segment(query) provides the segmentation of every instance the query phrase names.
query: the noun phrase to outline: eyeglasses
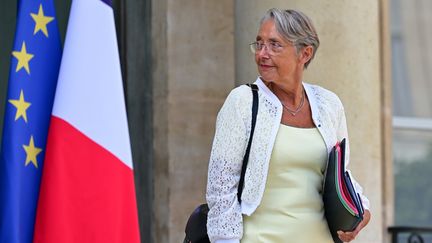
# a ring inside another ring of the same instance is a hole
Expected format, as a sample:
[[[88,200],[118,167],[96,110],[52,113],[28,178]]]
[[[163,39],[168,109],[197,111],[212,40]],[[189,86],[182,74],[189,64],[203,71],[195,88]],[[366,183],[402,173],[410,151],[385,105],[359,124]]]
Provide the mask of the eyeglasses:
[[[257,54],[255,53],[259,52],[265,48],[267,48],[267,51],[269,55],[275,55],[283,51],[283,50],[285,46],[282,45],[278,42],[273,41],[266,43],[261,41],[257,41],[250,44],[250,48],[252,52],[252,53]]]

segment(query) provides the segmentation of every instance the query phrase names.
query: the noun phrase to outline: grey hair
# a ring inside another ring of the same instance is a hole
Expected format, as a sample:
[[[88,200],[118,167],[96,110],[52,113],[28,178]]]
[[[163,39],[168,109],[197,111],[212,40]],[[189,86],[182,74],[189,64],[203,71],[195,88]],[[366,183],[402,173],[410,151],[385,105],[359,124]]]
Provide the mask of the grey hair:
[[[309,65],[311,61],[314,57],[320,43],[316,30],[311,21],[305,14],[299,11],[293,10],[282,10],[275,8],[271,8],[273,9],[269,9],[260,22],[260,26],[266,21],[270,19],[274,21],[276,28],[279,34],[285,39],[292,43],[296,48],[297,54],[304,46],[312,46],[313,50],[312,56],[310,60],[305,64],[305,69]]]

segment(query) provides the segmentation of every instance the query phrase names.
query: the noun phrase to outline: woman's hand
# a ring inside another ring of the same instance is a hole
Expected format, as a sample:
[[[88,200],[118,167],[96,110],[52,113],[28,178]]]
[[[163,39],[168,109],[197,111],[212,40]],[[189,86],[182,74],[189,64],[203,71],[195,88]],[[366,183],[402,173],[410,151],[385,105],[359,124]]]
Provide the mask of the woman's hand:
[[[346,232],[340,231],[337,232],[340,239],[344,242],[349,242],[355,239],[358,234],[368,223],[370,219],[371,215],[369,211],[370,210],[365,210],[363,217],[363,219],[359,224],[354,231],[350,232]]]

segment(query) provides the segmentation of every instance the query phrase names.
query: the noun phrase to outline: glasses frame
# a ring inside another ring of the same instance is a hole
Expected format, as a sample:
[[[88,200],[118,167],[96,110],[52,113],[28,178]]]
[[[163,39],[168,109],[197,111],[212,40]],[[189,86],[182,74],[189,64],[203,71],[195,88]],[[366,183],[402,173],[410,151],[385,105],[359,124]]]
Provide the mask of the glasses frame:
[[[249,44],[251,52],[254,54],[256,54],[260,52],[264,49],[266,49],[266,50],[269,55],[276,55],[282,52],[287,45],[282,45],[278,42],[275,41],[265,42],[256,41]],[[261,47],[258,46],[260,45]]]

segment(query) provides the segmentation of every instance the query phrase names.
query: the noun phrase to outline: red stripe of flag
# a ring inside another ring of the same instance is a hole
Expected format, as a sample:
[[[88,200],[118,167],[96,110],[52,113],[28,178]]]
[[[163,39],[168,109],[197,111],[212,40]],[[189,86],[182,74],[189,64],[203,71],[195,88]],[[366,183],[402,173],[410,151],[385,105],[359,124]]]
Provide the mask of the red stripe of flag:
[[[111,153],[93,141],[66,121],[56,117],[52,117],[48,139],[45,161],[44,175],[42,179],[38,210],[37,212],[34,242],[40,243],[113,242],[139,242],[138,222],[133,175],[133,170],[126,165]]]

